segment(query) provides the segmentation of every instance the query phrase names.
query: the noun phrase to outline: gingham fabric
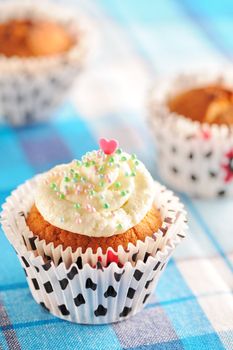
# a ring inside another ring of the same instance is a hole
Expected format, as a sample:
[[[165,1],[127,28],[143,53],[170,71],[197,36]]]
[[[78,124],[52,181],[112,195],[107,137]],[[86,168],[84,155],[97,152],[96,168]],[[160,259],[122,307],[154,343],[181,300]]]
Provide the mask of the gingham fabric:
[[[233,2],[229,0],[210,1],[174,0],[157,1],[153,0],[101,0],[85,0],[72,2],[91,18],[95,30],[98,52],[90,61],[86,71],[80,79],[69,101],[56,113],[51,122],[14,129],[6,125],[0,126],[0,198],[1,204],[14,188],[28,178],[57,164],[69,161],[96,147],[99,135],[118,139],[122,148],[135,153],[143,160],[152,173],[157,179],[156,154],[154,148],[154,140],[145,123],[145,103],[146,89],[153,77],[190,67],[217,64],[227,67],[233,56]],[[86,326],[68,323],[52,316],[33,301],[15,253],[3,234],[0,234],[0,349],[61,349],[100,350],[143,349],[193,349],[198,350],[233,349],[233,238],[232,200],[200,201],[181,195],[188,211],[190,231],[186,239],[178,248],[172,260],[163,274],[150,302],[141,313],[122,323],[100,326]]]

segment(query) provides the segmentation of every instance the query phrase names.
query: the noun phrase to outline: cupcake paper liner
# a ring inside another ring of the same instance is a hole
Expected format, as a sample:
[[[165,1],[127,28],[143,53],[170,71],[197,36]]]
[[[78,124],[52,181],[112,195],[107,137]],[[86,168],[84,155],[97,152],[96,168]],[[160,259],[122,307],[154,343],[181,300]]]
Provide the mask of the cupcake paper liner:
[[[207,72],[188,74],[183,74],[171,79],[166,80],[157,84],[151,92],[149,99],[149,121],[156,140],[158,155],[158,168],[161,176],[166,183],[176,190],[187,193],[195,197],[204,197],[208,198],[222,196],[233,196],[233,128],[225,125],[211,125],[191,120],[175,113],[171,113],[166,104],[166,100],[183,91],[208,84],[217,83],[233,89],[233,71],[229,70],[223,74],[216,72]]]
[[[74,17],[67,9],[50,3],[37,4],[30,1],[22,2],[11,2],[0,5],[0,23],[12,19],[28,18],[33,19],[50,20],[61,24],[77,39],[77,43],[65,52],[49,56],[22,58],[16,56],[8,57],[0,54],[0,118],[9,122],[14,125],[19,125],[43,120],[48,118],[52,113],[55,108],[61,104],[68,90],[82,69],[90,43],[90,26],[87,20],[82,16]]]
[[[36,177],[22,185],[15,190],[3,206],[2,219],[3,230],[15,250],[24,269],[31,292],[35,300],[54,315],[72,322],[90,324],[98,324],[116,322],[128,318],[141,310],[146,303],[172,253],[177,245],[185,235],[186,223],[186,216],[182,205],[176,197],[162,186],[158,184],[156,203],[160,209],[163,220],[163,224],[160,230],[156,235],[161,235],[159,242],[153,240],[133,246],[129,246],[127,252],[121,249],[113,253],[119,258],[109,264],[107,260],[107,254],[102,254],[101,249],[95,254],[89,250],[88,252],[79,254],[55,248],[38,241],[30,232],[24,219],[34,202],[34,192]]]

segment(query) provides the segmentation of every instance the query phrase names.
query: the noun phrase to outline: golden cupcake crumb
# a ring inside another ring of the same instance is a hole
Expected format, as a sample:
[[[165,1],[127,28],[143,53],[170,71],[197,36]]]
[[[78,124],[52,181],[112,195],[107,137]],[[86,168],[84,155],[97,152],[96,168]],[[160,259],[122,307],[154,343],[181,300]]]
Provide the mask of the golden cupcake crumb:
[[[38,236],[40,240],[45,240],[47,244],[53,242],[56,248],[60,243],[64,249],[70,246],[73,252],[78,248],[81,247],[84,253],[88,247],[92,248],[93,252],[95,253],[98,247],[101,247],[104,254],[108,248],[111,247],[116,251],[121,244],[125,250],[129,243],[136,244],[137,240],[145,241],[147,236],[151,237],[161,226],[162,222],[159,210],[153,207],[139,224],[128,230],[125,233],[108,237],[91,237],[66,231],[56,227],[45,221],[34,204],[27,217],[26,221],[29,228],[35,236]]]
[[[202,123],[216,124],[220,124],[233,125],[233,91],[222,86],[215,85],[211,85],[205,87],[197,88],[186,91],[172,98],[168,102],[168,106],[171,112],[174,112],[184,116],[194,121],[198,121]]]
[[[21,57],[32,57],[47,56],[64,52],[70,49],[74,44],[74,40],[70,34],[66,31],[62,25],[49,21],[32,21],[28,19],[24,19],[22,20],[12,20],[0,24],[0,53],[8,57],[16,56]]]

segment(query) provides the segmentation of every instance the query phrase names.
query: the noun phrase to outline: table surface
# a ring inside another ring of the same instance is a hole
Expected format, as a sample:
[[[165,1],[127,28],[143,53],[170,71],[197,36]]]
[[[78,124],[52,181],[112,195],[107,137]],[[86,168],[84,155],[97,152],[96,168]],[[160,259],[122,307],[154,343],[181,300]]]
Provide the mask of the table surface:
[[[90,61],[86,71],[80,78],[69,99],[48,123],[14,129],[6,125],[0,126],[0,198],[1,204],[14,188],[28,178],[57,164],[69,161],[96,147],[99,135],[117,138],[124,149],[137,154],[158,179],[154,143],[145,122],[145,103],[146,89],[155,76],[172,73],[182,69],[217,64],[224,67],[230,63],[233,56],[233,2],[229,0],[214,1],[170,0],[163,1],[119,0],[73,1],[73,5],[90,16],[96,33],[97,53]],[[200,201],[181,195],[188,211],[190,230],[186,240],[179,246],[161,279],[150,302],[142,312],[127,321],[113,325],[87,326],[72,324],[55,318],[35,303],[31,296],[22,270],[14,252],[4,235],[0,231],[0,349],[105,349],[117,350],[124,349],[209,349],[233,349],[233,239],[232,200]]]

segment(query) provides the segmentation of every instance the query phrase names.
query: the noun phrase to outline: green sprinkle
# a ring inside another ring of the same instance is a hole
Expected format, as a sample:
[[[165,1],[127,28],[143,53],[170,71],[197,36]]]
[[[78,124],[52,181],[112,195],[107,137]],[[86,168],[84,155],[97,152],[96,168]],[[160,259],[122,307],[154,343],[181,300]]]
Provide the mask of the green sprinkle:
[[[107,209],[111,206],[107,203],[104,203],[103,206],[103,208]]]
[[[117,224],[116,228],[118,229],[116,230],[121,230],[123,228],[122,224],[118,223],[120,224]]]
[[[93,159],[91,162],[90,160],[90,165],[95,165],[96,163]]]
[[[98,172],[100,172],[104,171],[105,167],[103,166],[104,165],[100,166],[98,170],[100,171]]]
[[[70,178],[66,176],[65,179],[64,177],[65,182],[69,182],[70,180]]]
[[[96,192],[94,190],[90,190],[89,193],[90,196],[94,196]]]
[[[84,175],[82,178],[81,176],[81,181],[84,182],[88,181],[87,180],[87,179]]]
[[[115,184],[115,188],[117,188],[117,189],[121,187],[121,183],[120,182],[116,182]]]
[[[120,192],[121,196],[125,196],[127,193],[127,192],[123,190],[123,191]]]
[[[70,170],[70,173],[74,174],[72,173],[74,173],[74,169],[72,167]]]
[[[91,164],[89,162],[85,162],[84,165],[86,167],[90,167]]]
[[[133,176],[136,176],[136,174],[137,173],[133,172],[132,171],[131,176],[135,177]]]
[[[56,190],[57,189],[57,185],[55,183],[51,183],[50,186],[51,189]]]
[[[122,149],[118,148],[116,151],[117,154],[121,154],[122,153]]]
[[[134,163],[136,166],[139,165],[139,161],[137,159]]]
[[[59,198],[61,199],[65,199],[65,195],[62,193],[60,193]]]
[[[127,157],[126,156],[122,156],[121,159],[121,161],[126,161],[127,159]]]
[[[99,184],[100,187],[103,187],[104,185],[104,181],[100,181]]]
[[[132,154],[131,157],[131,159],[136,160],[134,159],[138,159],[137,158],[136,154]]]
[[[77,159],[76,164],[78,167],[81,166],[82,163],[79,159],[78,161]]]
[[[74,206],[75,209],[80,209],[81,205],[80,203],[75,203]]]
[[[109,160],[110,163],[113,163],[114,161],[114,157],[110,157]]]

